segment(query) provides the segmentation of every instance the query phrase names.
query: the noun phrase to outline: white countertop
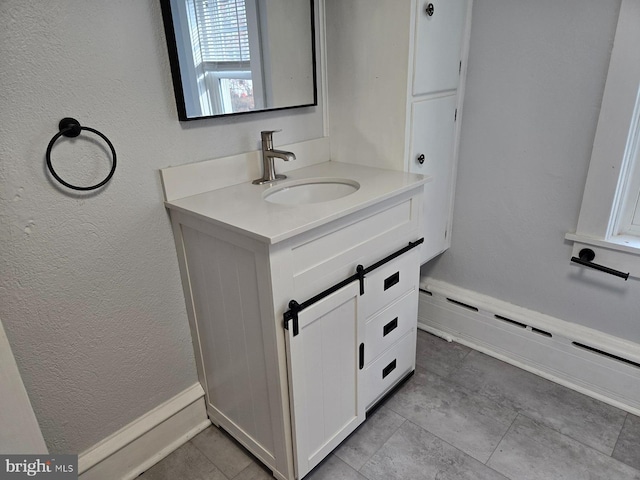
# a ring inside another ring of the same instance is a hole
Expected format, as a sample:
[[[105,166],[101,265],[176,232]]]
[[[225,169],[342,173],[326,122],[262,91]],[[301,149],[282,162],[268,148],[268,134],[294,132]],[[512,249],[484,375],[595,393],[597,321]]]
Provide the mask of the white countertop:
[[[287,179],[264,185],[254,185],[248,182],[170,201],[165,202],[167,208],[187,213],[264,242],[273,244],[352,213],[381,201],[412,189],[429,181],[430,177],[421,175],[330,161],[287,172]],[[354,180],[360,184],[360,188],[354,193],[334,200],[318,203],[298,205],[281,205],[264,201],[263,192],[273,186],[284,184],[292,180],[315,178],[343,178]]]

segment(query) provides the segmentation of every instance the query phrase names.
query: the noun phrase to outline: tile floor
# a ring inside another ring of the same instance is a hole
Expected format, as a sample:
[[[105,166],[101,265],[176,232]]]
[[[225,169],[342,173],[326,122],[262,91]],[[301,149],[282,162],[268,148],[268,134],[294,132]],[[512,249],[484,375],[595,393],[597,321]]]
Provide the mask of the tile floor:
[[[415,375],[397,392],[372,414],[364,424],[305,479],[312,480],[411,480],[415,479],[464,480],[500,479],[527,480],[640,479],[640,418],[578,393],[458,344],[450,343],[421,331],[418,335],[417,366]],[[229,437],[218,429],[210,427],[140,476],[139,480],[269,480],[271,475]]]

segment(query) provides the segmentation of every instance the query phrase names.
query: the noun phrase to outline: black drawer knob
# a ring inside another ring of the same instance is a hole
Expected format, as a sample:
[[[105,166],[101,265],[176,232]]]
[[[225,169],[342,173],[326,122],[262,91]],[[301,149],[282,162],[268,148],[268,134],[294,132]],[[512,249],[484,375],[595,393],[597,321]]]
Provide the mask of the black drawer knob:
[[[434,7],[433,3],[429,3],[426,7],[425,11],[428,16],[430,17],[434,15],[435,8]]]

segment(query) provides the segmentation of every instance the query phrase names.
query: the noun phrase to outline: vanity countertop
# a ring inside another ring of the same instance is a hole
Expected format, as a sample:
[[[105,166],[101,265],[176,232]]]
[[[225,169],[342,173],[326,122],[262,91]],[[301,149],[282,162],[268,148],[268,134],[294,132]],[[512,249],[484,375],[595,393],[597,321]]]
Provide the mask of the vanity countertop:
[[[332,161],[326,162],[287,172],[287,179],[264,185],[257,185],[247,182],[166,202],[168,208],[190,214],[266,243],[276,243],[367,207],[383,200],[412,189],[429,181],[430,177],[426,176]],[[358,182],[361,186],[356,192],[338,199],[317,203],[298,205],[284,205],[271,203],[264,200],[263,194],[267,189],[291,181],[311,178],[345,178]]]

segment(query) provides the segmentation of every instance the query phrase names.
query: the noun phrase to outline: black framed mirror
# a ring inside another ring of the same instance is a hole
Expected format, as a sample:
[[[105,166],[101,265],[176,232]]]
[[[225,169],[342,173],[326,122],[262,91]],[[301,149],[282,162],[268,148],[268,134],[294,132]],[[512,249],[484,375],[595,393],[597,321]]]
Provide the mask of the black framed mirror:
[[[317,105],[316,57],[313,0],[160,0],[179,117],[181,121]]]

